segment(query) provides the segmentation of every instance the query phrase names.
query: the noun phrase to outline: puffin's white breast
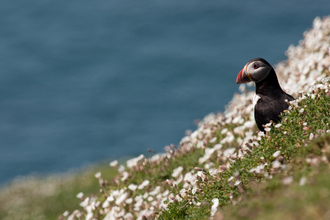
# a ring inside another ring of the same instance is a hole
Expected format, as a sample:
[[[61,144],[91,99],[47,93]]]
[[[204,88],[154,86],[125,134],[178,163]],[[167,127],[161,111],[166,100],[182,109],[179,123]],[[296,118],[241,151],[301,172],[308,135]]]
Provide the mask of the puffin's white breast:
[[[256,105],[258,101],[261,97],[256,94],[255,93],[253,100],[253,105],[255,109],[255,105]]]

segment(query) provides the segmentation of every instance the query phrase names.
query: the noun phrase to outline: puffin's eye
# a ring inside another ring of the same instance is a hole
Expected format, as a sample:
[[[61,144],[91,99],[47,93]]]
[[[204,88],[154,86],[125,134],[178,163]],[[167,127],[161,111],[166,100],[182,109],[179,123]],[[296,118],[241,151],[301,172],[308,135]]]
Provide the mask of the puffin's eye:
[[[253,65],[254,69],[258,69],[256,68],[260,67],[256,64]]]

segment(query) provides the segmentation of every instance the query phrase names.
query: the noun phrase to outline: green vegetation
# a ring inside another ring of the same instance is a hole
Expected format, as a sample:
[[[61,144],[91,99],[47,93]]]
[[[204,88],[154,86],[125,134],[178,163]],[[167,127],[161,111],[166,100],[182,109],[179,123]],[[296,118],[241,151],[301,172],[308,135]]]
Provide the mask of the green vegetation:
[[[45,176],[33,176],[21,177],[3,187],[0,192],[0,219],[5,220],[30,220],[53,219],[58,219],[58,216],[67,210],[71,212],[74,210],[79,208],[79,199],[75,198],[78,193],[83,192],[88,195],[93,194],[97,194],[99,189],[99,184],[97,180],[94,176],[96,171],[102,171],[105,175],[109,179],[118,173],[115,169],[110,168],[108,164],[102,164],[70,172],[63,174],[56,174]]]
[[[330,213],[329,209],[330,203],[330,169],[328,162],[330,158],[330,135],[328,134],[318,138],[306,147],[300,148],[288,166],[286,170],[279,173],[270,180],[260,182],[254,185],[252,189],[242,197],[242,201],[234,206],[227,206],[223,208],[222,215],[229,219],[330,219]],[[288,176],[292,177],[292,184],[282,184]],[[312,160],[307,163],[308,158]],[[326,160],[321,155],[326,156]]]

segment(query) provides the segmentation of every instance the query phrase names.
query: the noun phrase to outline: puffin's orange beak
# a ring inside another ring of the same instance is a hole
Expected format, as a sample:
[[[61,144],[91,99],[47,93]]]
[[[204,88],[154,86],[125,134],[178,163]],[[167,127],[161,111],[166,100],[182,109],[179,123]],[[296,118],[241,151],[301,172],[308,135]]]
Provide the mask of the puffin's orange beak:
[[[239,84],[250,82],[251,82],[251,80],[247,75],[245,71],[245,66],[239,73],[236,80],[236,83]]]

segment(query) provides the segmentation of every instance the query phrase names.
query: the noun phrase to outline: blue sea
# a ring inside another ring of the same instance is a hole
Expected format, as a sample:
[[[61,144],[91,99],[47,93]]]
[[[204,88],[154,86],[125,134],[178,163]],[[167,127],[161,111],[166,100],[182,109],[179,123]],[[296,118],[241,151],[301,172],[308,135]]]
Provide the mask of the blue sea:
[[[273,65],[286,58],[284,53],[290,44],[297,45],[304,31],[311,27],[314,17],[330,15],[330,0],[282,0],[272,1],[250,0],[206,0],[153,0],[100,0],[96,1],[84,0],[3,0],[0,5],[0,185],[18,176],[34,173],[44,174],[62,172],[98,162],[130,157],[146,154],[148,147],[162,153],[166,144],[178,144],[187,129],[195,130],[194,121],[212,112],[222,111],[238,89],[235,81],[238,73],[248,60],[257,57],[263,57]]]

